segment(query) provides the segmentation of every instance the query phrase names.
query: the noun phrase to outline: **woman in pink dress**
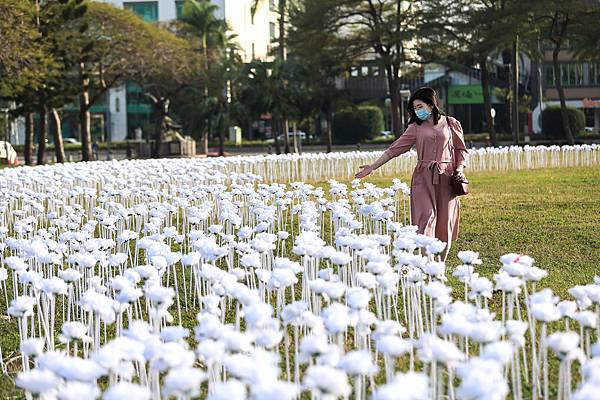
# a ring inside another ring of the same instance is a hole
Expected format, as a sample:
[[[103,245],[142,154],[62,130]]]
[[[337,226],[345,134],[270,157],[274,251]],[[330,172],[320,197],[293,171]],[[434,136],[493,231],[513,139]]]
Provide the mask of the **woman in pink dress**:
[[[410,150],[415,144],[418,160],[411,179],[411,223],[418,226],[418,232],[430,236],[435,237],[447,244],[441,259],[446,260],[452,241],[457,239],[460,215],[460,201],[453,191],[450,180],[453,173],[462,174],[468,159],[468,155],[460,122],[454,118],[446,115],[441,111],[438,98],[434,88],[424,87],[416,91],[409,100],[408,107],[410,118],[407,129],[399,138],[395,140],[373,164],[360,166],[361,170],[354,176],[361,179],[391,159]]]

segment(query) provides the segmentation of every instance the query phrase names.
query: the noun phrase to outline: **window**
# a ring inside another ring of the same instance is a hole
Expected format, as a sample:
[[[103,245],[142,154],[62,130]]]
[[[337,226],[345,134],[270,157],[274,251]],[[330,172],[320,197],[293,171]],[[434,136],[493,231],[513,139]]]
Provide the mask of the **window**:
[[[254,60],[256,58],[255,55],[255,43],[252,43],[251,45],[251,49],[252,59]]]
[[[375,77],[379,76],[380,74],[380,67],[378,66],[372,66],[371,69],[371,75]]]
[[[367,66],[361,66],[361,76],[368,76],[369,74],[369,67]]]
[[[588,65],[589,77],[589,84],[592,85],[600,85],[600,63],[589,63]]]
[[[184,0],[177,0],[175,1],[176,11],[176,18],[180,18],[183,12],[183,10]]]
[[[130,10],[136,14],[141,18],[146,21],[158,21],[158,1],[149,1],[147,2],[137,2],[123,3],[123,8]]]
[[[561,74],[561,83],[566,86],[579,86],[583,85],[583,65],[580,63],[564,63],[560,64]]]
[[[277,11],[278,9],[277,5],[277,1],[275,0],[269,0],[269,10],[272,11]]]
[[[356,67],[351,67],[351,69],[350,73],[352,77],[358,77],[359,75],[359,69]]]
[[[275,38],[276,27],[274,22],[269,22],[269,36],[271,41],[273,41],[276,37]]]
[[[589,84],[593,84],[593,74],[591,69],[589,69],[589,83],[584,80],[584,64],[575,62],[567,62],[563,63],[559,63],[561,83],[564,87],[584,86]],[[554,77],[553,63],[545,63],[545,82],[547,86],[555,86]],[[597,74],[597,71],[593,71]]]
[[[554,86],[554,72],[552,64],[546,64],[545,67],[546,86]]]
[[[120,111],[120,100],[117,96],[117,98],[115,98],[115,112],[119,113]]]

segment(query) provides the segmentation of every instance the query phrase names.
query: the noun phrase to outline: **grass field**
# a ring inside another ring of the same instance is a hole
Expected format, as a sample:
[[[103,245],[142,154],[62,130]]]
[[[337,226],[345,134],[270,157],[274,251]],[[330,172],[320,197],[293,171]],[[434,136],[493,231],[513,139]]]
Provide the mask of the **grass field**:
[[[549,276],[542,281],[542,286],[551,288],[562,297],[567,295],[566,290],[574,285],[591,283],[595,274],[600,276],[600,167],[588,168],[526,170],[510,172],[494,172],[464,173],[469,177],[471,193],[461,198],[461,222],[458,241],[453,242],[447,265],[458,265],[457,250],[471,250],[480,252],[484,262],[476,271],[489,278],[502,266],[498,260],[501,255],[512,252],[530,255],[535,259],[537,266],[548,270]],[[392,178],[369,178],[368,181],[380,186],[389,186]],[[398,176],[403,182],[410,182],[410,176]]]
[[[569,297],[567,291],[573,285],[591,283],[595,274],[600,275],[600,167],[589,168],[555,169],[506,172],[467,173],[470,180],[472,193],[461,200],[462,213],[459,240],[454,243],[448,261],[449,266],[458,265],[457,250],[471,250],[480,252],[484,263],[476,270],[482,275],[490,277],[500,268],[499,256],[511,252],[526,254],[534,258],[537,266],[548,270],[549,276],[541,282],[540,287],[549,287],[562,297]],[[0,341],[5,361],[12,359],[13,370],[21,363],[17,357],[18,337],[16,322],[6,317],[4,301],[0,301]],[[22,398],[23,394],[16,390],[11,377],[0,376],[0,398]],[[390,186],[392,177],[366,179],[379,186]],[[406,182],[410,182],[410,176],[396,176]],[[459,288],[454,278],[450,277],[452,286]],[[190,324],[194,323],[193,312],[190,316]]]

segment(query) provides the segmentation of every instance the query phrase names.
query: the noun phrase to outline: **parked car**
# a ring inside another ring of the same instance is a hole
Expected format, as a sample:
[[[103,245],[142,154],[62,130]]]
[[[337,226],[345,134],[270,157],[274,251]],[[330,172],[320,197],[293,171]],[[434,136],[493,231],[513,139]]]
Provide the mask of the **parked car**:
[[[306,133],[302,131],[298,131],[294,132],[288,132],[288,137],[293,140],[293,136],[296,136],[303,140],[307,139],[306,138]],[[277,138],[282,140],[284,139],[283,134],[280,134]]]
[[[0,141],[0,163],[6,163],[12,165],[18,164],[18,160],[16,152],[10,143],[5,141]]]
[[[64,144],[68,144],[81,145],[81,142],[74,138],[63,138],[63,142]]]
[[[306,140],[307,136],[306,132],[301,131],[298,131],[294,132],[288,132],[288,137],[290,141],[293,141],[293,137],[295,136],[302,140]],[[273,137],[266,137],[265,143],[274,143],[274,141]],[[279,134],[278,133],[277,138],[280,142],[284,142],[284,136],[283,134]]]

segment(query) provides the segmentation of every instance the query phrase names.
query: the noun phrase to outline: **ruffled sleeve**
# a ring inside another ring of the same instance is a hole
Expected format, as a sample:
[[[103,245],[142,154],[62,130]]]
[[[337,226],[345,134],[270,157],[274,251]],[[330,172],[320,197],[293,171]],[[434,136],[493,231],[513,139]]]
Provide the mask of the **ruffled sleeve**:
[[[452,136],[452,141],[454,150],[455,168],[462,164],[465,168],[467,166],[469,155],[468,151],[466,147],[464,139],[463,130],[460,122],[455,118],[451,117],[449,119],[453,133]]]
[[[398,156],[408,151],[415,144],[416,140],[416,130],[413,123],[407,127],[404,133],[391,144],[384,152],[384,154],[387,154],[389,158],[393,158]]]

